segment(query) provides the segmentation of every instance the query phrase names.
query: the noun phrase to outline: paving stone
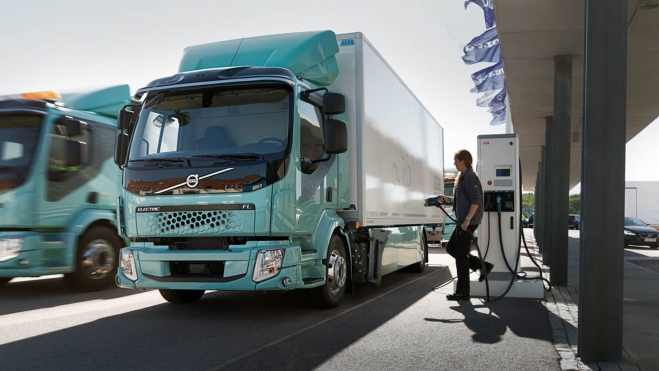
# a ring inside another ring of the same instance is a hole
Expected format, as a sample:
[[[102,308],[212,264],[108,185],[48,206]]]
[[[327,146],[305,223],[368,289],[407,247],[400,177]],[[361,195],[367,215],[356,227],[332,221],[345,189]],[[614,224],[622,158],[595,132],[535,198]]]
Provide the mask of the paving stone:
[[[560,361],[561,369],[564,370],[579,370],[578,366],[578,362],[575,360],[562,360]]]

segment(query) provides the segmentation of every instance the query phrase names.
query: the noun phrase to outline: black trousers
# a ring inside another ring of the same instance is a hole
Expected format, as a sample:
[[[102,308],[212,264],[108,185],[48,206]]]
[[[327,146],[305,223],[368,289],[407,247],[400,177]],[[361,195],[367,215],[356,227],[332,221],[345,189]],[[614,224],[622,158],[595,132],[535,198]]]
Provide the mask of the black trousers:
[[[469,270],[476,270],[481,268],[481,260],[476,256],[470,254],[472,240],[470,235],[467,231],[463,231],[459,224],[456,226],[446,246],[446,251],[454,258],[456,262],[457,278],[456,293],[468,295],[470,294]],[[467,229],[473,233],[478,227],[478,225],[469,225]]]

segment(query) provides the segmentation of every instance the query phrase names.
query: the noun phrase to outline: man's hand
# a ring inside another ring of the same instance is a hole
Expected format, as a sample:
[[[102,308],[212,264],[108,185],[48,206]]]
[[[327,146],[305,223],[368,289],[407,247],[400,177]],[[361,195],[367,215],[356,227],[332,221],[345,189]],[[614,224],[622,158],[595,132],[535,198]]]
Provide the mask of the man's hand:
[[[460,225],[462,226],[460,226],[463,231],[466,231],[469,225],[470,220],[466,220]]]

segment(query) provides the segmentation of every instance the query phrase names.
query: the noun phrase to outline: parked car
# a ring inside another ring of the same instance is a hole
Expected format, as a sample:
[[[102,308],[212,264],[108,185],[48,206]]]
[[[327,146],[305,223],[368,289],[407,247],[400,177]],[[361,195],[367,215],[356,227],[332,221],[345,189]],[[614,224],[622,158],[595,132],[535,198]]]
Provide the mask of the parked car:
[[[654,249],[659,247],[658,241],[659,235],[659,230],[651,227],[648,224],[637,218],[629,217],[624,217],[624,247],[626,248],[630,245],[647,245]]]
[[[574,229],[579,230],[580,228],[580,215],[576,214],[569,214],[568,221],[568,228],[570,229]]]
[[[523,228],[528,228],[529,226],[529,221],[523,214],[522,217],[522,222]]]
[[[534,215],[533,213],[531,214],[530,215],[528,219],[528,223],[527,224],[528,228],[533,228],[534,224]]]

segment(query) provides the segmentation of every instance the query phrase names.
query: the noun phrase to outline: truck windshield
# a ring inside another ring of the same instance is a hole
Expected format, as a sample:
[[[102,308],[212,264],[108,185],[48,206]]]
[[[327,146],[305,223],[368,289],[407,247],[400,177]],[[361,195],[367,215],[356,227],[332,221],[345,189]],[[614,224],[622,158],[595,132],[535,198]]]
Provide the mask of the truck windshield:
[[[219,161],[250,161],[271,160],[283,157],[288,146],[289,127],[291,122],[292,91],[289,87],[272,86],[268,87],[218,88],[149,93],[137,124],[129,153],[129,166],[136,166],[141,163],[147,165],[160,160],[164,162],[177,161],[189,166],[215,159]]]
[[[36,152],[38,140],[43,120],[43,115],[26,113],[13,113],[9,114],[0,114],[0,193],[6,192],[19,186],[24,183],[28,176]]]

